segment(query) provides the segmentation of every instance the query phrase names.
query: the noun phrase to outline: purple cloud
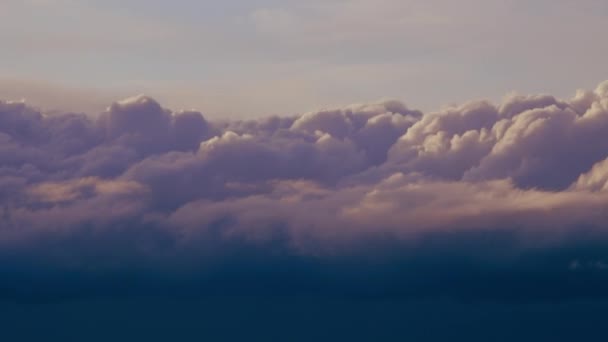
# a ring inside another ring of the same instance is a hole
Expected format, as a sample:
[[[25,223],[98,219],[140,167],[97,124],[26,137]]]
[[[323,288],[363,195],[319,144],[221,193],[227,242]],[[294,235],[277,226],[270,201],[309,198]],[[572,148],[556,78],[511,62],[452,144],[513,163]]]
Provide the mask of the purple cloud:
[[[47,114],[22,103],[0,101],[0,246],[11,255],[21,255],[16,261],[0,254],[1,268],[37,255],[54,266],[86,272],[91,269],[117,270],[124,266],[162,268],[168,265],[209,265],[241,255],[272,264],[274,252],[308,260],[334,260],[394,253],[408,262],[427,259],[429,253],[453,253],[471,258],[476,266],[491,255],[494,265],[518,262],[536,249],[572,252],[570,237],[582,234],[608,243],[605,208],[608,203],[608,101],[607,82],[592,91],[579,91],[573,99],[559,100],[550,96],[509,96],[498,106],[482,100],[424,114],[392,101],[308,113],[291,117],[276,117],[245,121],[207,121],[200,112],[172,112],[150,98],[141,96],[114,103],[97,117],[80,114]],[[505,250],[487,251],[480,236],[496,236]],[[586,255],[572,255],[573,259],[558,263],[568,273],[573,260],[583,260]],[[424,245],[428,239],[439,239],[446,249]],[[465,251],[459,243],[465,239],[475,247]],[[506,241],[499,237],[510,231]]]

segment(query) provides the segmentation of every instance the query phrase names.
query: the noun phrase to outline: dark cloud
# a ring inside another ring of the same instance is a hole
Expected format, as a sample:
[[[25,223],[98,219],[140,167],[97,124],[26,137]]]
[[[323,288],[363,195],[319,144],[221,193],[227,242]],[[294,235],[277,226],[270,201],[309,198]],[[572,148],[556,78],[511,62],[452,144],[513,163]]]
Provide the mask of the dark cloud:
[[[574,98],[563,101],[547,95],[507,97],[500,106],[479,100],[425,114],[393,101],[325,110],[289,117],[275,117],[244,121],[207,121],[200,112],[171,112],[149,97],[140,96],[114,103],[100,115],[46,113],[22,103],[0,102],[0,271],[6,276],[0,288],[0,297],[61,296],[127,294],[133,291],[164,293],[179,290],[192,295],[227,293],[295,293],[368,296],[481,298],[531,300],[602,298],[608,281],[608,237],[606,233],[608,194],[608,86],[606,82],[593,91],[578,91]]]

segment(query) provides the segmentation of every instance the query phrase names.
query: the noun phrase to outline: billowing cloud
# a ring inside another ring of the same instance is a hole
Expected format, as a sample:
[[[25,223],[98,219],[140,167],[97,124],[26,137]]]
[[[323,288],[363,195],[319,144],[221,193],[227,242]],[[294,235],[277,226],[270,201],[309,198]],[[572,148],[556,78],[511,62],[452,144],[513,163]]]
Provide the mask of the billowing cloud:
[[[193,291],[290,291],[340,291],[371,294],[448,294],[456,296],[518,296],[523,298],[597,296],[608,280],[604,265],[608,262],[608,213],[608,82],[591,91],[578,91],[572,99],[562,100],[546,95],[506,97],[500,105],[478,100],[426,114],[395,101],[328,109],[294,116],[235,121],[207,121],[200,112],[171,112],[150,97],[138,96],[114,103],[99,115],[44,113],[21,102],[0,102],[0,269],[10,275],[0,295],[29,293],[21,285],[30,277],[55,277],[66,272],[79,279],[69,285],[58,283],[42,291],[102,291],[114,278],[126,273],[149,278],[148,290],[184,285]],[[550,291],[542,291],[554,281],[566,281]],[[510,284],[519,290],[509,294]]]

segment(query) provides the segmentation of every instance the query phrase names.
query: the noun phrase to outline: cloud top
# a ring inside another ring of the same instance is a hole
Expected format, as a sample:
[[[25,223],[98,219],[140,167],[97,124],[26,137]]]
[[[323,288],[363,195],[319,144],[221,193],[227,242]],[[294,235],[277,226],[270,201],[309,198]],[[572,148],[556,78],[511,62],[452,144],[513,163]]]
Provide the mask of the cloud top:
[[[573,296],[586,288],[591,296],[608,278],[603,267],[575,267],[571,265],[603,265],[608,262],[606,225],[608,221],[608,83],[603,83],[594,91],[579,90],[573,98],[564,100],[547,95],[507,96],[499,106],[485,101],[471,102],[425,114],[394,100],[318,111],[287,117],[272,117],[252,120],[208,121],[199,111],[171,112],[150,97],[138,96],[114,103],[98,116],[70,113],[49,115],[22,102],[0,101],[0,268],[10,274],[5,293],[23,292],[23,277],[64,271],[79,275],[76,287],[97,288],[89,280],[133,272],[170,279],[196,278],[195,284],[229,283],[241,289],[234,281],[264,274],[260,283],[310,290],[329,273],[329,287],[362,292],[441,292],[444,277],[455,281],[454,294],[466,295],[484,279],[494,287],[490,295],[507,294],[499,277],[523,288],[521,296],[537,296],[543,291],[531,283],[547,285],[553,279],[575,279],[551,293]],[[355,285],[347,280],[364,274],[372,280]],[[545,277],[529,276],[539,269]],[[596,282],[582,281],[592,273]],[[293,276],[303,280],[292,285]]]

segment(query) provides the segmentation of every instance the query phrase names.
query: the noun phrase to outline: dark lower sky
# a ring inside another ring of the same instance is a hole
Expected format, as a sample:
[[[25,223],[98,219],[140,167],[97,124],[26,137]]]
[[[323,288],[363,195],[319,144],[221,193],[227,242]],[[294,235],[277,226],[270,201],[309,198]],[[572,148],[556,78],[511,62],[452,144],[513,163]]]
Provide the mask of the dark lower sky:
[[[439,300],[367,299],[344,299],[313,297],[223,297],[188,299],[145,298],[109,298],[67,301],[56,303],[23,304],[3,303],[0,312],[3,340],[36,341],[43,339],[50,341],[202,341],[260,341],[277,340],[300,341],[443,341],[447,340],[470,341],[603,341],[606,336],[606,311],[608,307],[606,301],[572,301],[557,303],[538,303],[534,304]]]

